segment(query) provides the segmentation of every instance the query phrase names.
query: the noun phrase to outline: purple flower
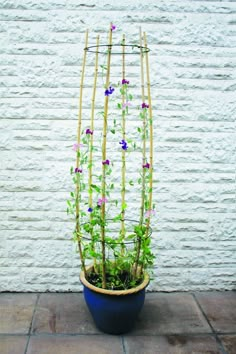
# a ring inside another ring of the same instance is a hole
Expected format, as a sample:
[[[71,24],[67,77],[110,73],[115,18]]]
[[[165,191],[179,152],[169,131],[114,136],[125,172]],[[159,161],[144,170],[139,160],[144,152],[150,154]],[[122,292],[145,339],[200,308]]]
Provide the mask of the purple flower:
[[[107,96],[111,95],[114,91],[115,90],[111,85],[108,90],[107,88],[105,91],[105,96]]]
[[[93,210],[90,206],[88,209],[88,213],[89,211],[91,213]]]
[[[129,81],[125,79],[122,79],[122,85],[127,84],[129,84]]]
[[[150,168],[150,164],[148,162],[141,167],[149,169]]]
[[[141,103],[143,104],[141,105],[142,109],[147,108],[149,108],[149,105],[145,103]]]
[[[82,173],[82,169],[76,167],[74,172],[77,173]]]
[[[101,205],[107,202],[108,201],[107,198],[103,197],[98,199],[98,203],[97,203],[99,207],[103,206]]]
[[[148,218],[152,216],[153,215],[155,215],[155,210],[154,210],[150,209],[152,210],[147,210],[145,214],[145,217]]]
[[[85,145],[76,143],[74,144],[73,145],[73,149],[74,151],[78,151],[78,150]]]
[[[87,134],[93,135],[93,131],[88,128],[87,128],[85,132]]]
[[[111,31],[117,30],[116,29],[116,27],[113,23],[111,26]]]
[[[124,109],[129,106],[131,106],[131,103],[130,102],[126,102],[122,104],[122,108]]]
[[[110,165],[110,161],[107,159],[101,162],[103,163],[101,164],[106,165]]]
[[[122,139],[119,143],[119,144],[123,145],[120,147],[124,150],[127,150],[128,148],[127,142],[126,141]]]

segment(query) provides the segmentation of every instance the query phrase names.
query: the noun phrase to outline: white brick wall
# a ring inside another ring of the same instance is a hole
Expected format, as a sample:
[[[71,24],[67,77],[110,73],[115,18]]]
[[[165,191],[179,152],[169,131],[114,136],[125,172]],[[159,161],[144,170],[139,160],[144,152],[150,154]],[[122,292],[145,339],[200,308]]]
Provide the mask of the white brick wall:
[[[2,0],[0,4],[0,154],[1,158],[0,169],[0,291],[76,291],[81,289],[78,278],[79,260],[69,236],[73,227],[66,214],[66,200],[71,189],[69,170],[74,158],[71,147],[76,138],[77,110],[82,52],[85,29],[91,29],[91,41],[96,37],[93,31],[106,32],[110,21],[116,24],[121,33],[125,32],[131,41],[137,37],[140,24],[147,33],[151,49],[152,91],[155,122],[155,191],[154,198],[157,205],[157,218],[153,220],[155,252],[157,256],[154,278],[149,290],[185,290],[236,289],[236,227],[235,204],[235,125],[236,107],[235,103],[236,73],[236,3],[232,1],[184,1],[174,0],[144,1],[138,0],[126,1],[30,0]]]

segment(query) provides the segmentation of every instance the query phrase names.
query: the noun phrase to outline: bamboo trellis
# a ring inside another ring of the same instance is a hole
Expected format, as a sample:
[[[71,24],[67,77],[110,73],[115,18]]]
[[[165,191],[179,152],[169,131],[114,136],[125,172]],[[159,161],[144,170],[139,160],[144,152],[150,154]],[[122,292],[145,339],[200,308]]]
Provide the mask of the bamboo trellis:
[[[78,146],[81,143],[83,134],[83,111],[84,97],[83,92],[84,88],[87,54],[90,52],[95,53],[94,68],[94,78],[92,88],[91,108],[90,119],[90,133],[88,161],[88,205],[91,210],[95,202],[92,188],[93,182],[93,152],[94,138],[93,133],[96,129],[96,120],[94,119],[96,111],[96,93],[98,89],[99,61],[100,55],[106,55],[106,67],[105,88],[108,89],[111,85],[112,62],[111,61],[113,55],[120,55],[121,71],[121,75],[122,81],[126,80],[127,65],[126,62],[126,56],[130,54],[139,56],[140,60],[140,91],[136,93],[137,97],[141,96],[141,104],[147,103],[143,110],[139,110],[137,121],[141,113],[142,121],[141,137],[142,145],[142,158],[138,163],[137,167],[141,173],[141,201],[139,219],[139,225],[143,225],[144,221],[147,226],[147,236],[150,223],[151,212],[153,209],[152,192],[153,186],[153,124],[150,82],[149,63],[146,33],[142,33],[141,27],[139,33],[139,45],[132,45],[126,44],[126,38],[123,34],[120,44],[113,44],[113,30],[111,25],[109,31],[107,44],[101,46],[99,36],[97,36],[96,45],[88,47],[88,31],[86,31],[84,52],[80,85],[77,140]],[[121,150],[121,185],[120,190],[121,196],[121,204],[119,207],[121,216],[120,221],[121,225],[119,234],[124,240],[126,228],[125,224],[126,204],[126,194],[127,188],[126,183],[127,168],[126,153],[125,149]],[[76,189],[76,230],[79,253],[81,258],[82,268],[86,275],[85,261],[82,248],[81,220],[81,184],[77,182]],[[100,216],[102,221],[100,227],[102,259],[102,287],[106,288],[106,212],[106,202],[101,204]],[[102,131],[101,158],[103,162],[107,160],[107,139],[109,116],[109,95],[105,95],[103,113]],[[105,200],[107,196],[106,170],[107,166],[104,162],[101,166],[101,185],[100,187],[102,200]],[[127,111],[121,108],[121,119],[120,123],[122,140],[126,142],[127,134]],[[141,245],[138,243],[134,271],[136,274],[139,261]],[[81,155],[78,151],[76,161],[76,169],[80,168],[81,162]],[[121,95],[121,103],[122,107],[126,104],[126,98],[124,91]],[[145,218],[145,212],[149,213]],[[92,214],[89,219],[92,221]],[[86,104],[88,99],[86,96]]]

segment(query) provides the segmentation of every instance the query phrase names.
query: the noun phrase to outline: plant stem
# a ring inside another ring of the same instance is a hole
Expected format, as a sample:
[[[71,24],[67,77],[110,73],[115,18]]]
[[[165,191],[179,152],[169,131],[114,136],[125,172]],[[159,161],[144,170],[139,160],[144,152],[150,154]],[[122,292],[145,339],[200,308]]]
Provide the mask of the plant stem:
[[[102,254],[102,288],[106,288],[106,269],[105,240],[105,213],[106,209],[105,206],[105,202],[103,202],[101,206],[101,217],[102,221],[101,230]],[[102,160],[105,161],[106,159],[106,153],[107,131],[107,123],[108,111],[108,107],[109,95],[105,96],[104,110],[103,131],[102,154]],[[112,32],[111,28],[112,24],[110,24],[109,38],[108,43],[107,65],[106,78],[106,88],[107,90],[109,86],[110,76],[110,65],[111,59],[112,37]],[[106,166],[107,165],[103,164],[102,171],[102,198],[106,198]]]
[[[85,70],[86,58],[87,54],[88,38],[88,30],[86,31],[85,40],[85,44],[83,60],[82,67],[82,71],[80,85],[80,93],[79,104],[78,121],[77,140],[78,146],[80,143],[81,137],[82,115],[82,107],[83,89]],[[79,218],[80,214],[80,201],[78,195],[79,197],[79,183],[77,179],[76,188],[76,233],[78,240],[78,246],[81,262],[83,272],[84,270],[85,277],[86,275],[85,261],[84,259],[82,250],[81,239]],[[79,167],[80,163],[80,153],[77,152],[76,165],[77,169]]]

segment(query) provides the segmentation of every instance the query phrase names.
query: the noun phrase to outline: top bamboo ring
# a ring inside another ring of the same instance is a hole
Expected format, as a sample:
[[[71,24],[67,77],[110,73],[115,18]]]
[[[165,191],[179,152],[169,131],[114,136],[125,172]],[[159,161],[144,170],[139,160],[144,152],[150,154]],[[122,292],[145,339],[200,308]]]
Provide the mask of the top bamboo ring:
[[[99,45],[95,45],[87,47],[84,48],[85,51],[93,53],[107,54],[108,51],[111,51],[111,48],[116,47],[126,47],[131,48],[131,51],[126,51],[125,54],[139,54],[140,56],[140,52],[142,53],[146,53],[150,52],[150,49],[148,47],[137,45],[133,45],[131,44],[129,45],[121,43],[119,44],[114,44],[110,45],[110,44]],[[123,54],[123,51],[112,51],[112,55],[117,54]]]

